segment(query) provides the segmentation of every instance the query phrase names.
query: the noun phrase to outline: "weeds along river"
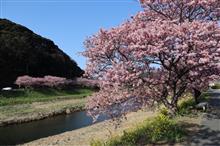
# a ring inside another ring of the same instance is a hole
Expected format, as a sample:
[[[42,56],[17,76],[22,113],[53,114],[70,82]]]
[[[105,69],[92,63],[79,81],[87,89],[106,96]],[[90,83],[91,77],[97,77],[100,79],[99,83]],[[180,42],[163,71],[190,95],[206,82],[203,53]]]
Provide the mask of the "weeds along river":
[[[73,130],[88,126],[93,124],[92,119],[91,117],[87,116],[85,111],[80,111],[82,112],[75,112],[71,114],[67,115],[61,115],[49,118],[43,120],[35,121],[27,123],[12,125],[7,126],[3,127],[0,127],[0,145],[11,145],[20,144],[28,142],[45,137],[46,137],[62,133],[64,132]],[[97,122],[100,122],[105,120],[108,118],[105,116],[100,116],[100,117]]]

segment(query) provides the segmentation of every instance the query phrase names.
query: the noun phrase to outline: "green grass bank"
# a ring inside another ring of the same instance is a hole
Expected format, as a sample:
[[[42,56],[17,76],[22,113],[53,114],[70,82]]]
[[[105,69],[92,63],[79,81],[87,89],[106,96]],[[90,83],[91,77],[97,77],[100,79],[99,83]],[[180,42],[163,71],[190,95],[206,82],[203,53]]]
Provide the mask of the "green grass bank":
[[[87,99],[86,97],[90,95],[94,92],[96,92],[92,89],[84,88],[78,88],[74,89],[67,89],[63,90],[53,89],[42,89],[28,90],[20,89],[13,91],[1,92],[0,97],[0,126],[5,126],[5,125],[22,123],[27,122],[44,119],[53,116],[61,114],[68,114],[72,112],[77,111],[83,110]]]

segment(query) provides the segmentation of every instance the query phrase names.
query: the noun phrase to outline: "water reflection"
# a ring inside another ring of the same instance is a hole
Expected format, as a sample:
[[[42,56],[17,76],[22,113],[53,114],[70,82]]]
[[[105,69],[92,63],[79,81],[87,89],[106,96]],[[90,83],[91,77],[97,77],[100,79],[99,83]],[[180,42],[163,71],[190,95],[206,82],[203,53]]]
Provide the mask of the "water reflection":
[[[42,120],[33,122],[15,125],[11,125],[6,127],[0,127],[0,145],[9,145],[20,144],[31,141],[41,138],[49,136],[58,134],[80,128],[93,124],[92,122],[92,118],[88,116],[87,116],[85,111],[81,111],[83,112],[76,112],[72,114],[68,115],[62,115]],[[103,121],[104,120],[108,118],[105,116],[101,116],[98,120],[97,122]]]

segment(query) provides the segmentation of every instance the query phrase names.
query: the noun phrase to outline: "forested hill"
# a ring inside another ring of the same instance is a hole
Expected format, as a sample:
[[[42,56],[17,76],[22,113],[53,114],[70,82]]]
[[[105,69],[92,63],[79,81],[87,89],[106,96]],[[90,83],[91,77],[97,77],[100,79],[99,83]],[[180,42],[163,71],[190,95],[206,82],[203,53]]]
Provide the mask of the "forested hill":
[[[0,87],[12,85],[16,78],[21,75],[28,75],[36,77],[40,77],[46,75],[50,75],[71,78],[77,77],[82,75],[83,71],[78,67],[76,62],[73,60],[55,45],[53,41],[42,37],[36,34],[32,31],[25,27],[18,24],[12,22],[6,19],[0,19]]]

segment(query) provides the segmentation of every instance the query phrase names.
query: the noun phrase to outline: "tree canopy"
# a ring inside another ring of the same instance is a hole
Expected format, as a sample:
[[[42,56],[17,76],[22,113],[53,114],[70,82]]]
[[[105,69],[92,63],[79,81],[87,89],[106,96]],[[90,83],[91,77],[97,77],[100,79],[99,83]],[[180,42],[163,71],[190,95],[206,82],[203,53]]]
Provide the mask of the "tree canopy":
[[[218,24],[220,16],[220,1],[216,0],[140,0],[143,10],[119,26],[108,30],[101,29],[98,34],[92,36],[85,41],[86,50],[82,53],[88,60],[86,75],[92,78],[96,78],[102,80],[102,86],[100,92],[91,97],[87,105],[90,114],[95,117],[101,113],[109,113],[113,117],[120,116],[128,112],[137,110],[147,105],[152,105],[162,103],[174,114],[178,109],[177,102],[185,93],[193,91],[191,89],[203,90],[207,89],[209,82],[219,79],[220,39],[220,28]]]

